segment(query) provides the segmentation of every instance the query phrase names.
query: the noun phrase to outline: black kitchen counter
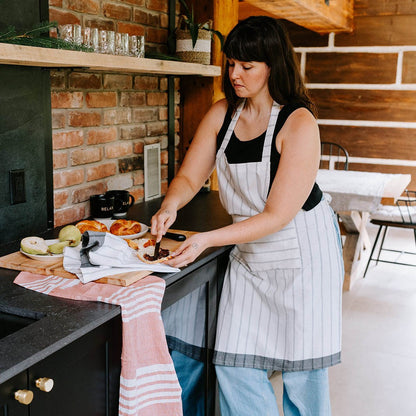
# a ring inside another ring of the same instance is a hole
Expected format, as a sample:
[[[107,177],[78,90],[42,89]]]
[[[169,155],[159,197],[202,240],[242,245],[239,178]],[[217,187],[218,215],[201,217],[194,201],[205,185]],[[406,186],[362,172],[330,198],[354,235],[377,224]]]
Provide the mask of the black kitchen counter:
[[[32,323],[17,331],[0,339],[0,384],[40,361],[120,314],[121,310],[119,306],[96,302],[68,300],[38,293],[13,284],[17,271],[0,268],[0,312],[16,315],[29,319],[34,319]],[[230,224],[231,219],[221,206],[217,192],[200,193],[185,207],[178,214],[178,218],[172,228],[193,231],[206,231]],[[166,296],[175,287],[174,283],[185,279],[191,273],[225,252],[229,247],[209,248],[193,263],[179,272],[170,274],[160,274],[167,282]],[[151,217],[159,208],[162,198],[134,205],[129,211],[128,217],[149,225]],[[46,234],[45,238],[52,238],[57,236],[59,229],[55,229]],[[166,303],[163,307],[170,306]]]

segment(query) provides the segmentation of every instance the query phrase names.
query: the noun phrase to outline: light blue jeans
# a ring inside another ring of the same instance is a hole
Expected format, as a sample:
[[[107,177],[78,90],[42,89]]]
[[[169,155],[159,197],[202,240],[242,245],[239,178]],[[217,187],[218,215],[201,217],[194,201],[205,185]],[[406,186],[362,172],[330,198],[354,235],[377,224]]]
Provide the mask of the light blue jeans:
[[[219,392],[221,416],[279,416],[275,395],[266,370],[238,367],[215,366],[219,385]],[[283,406],[284,416],[331,416],[328,374],[327,368],[309,371],[283,372]]]
[[[177,375],[179,383],[182,389],[182,396],[183,416],[204,416],[205,411],[204,406],[204,364],[185,355],[177,351],[170,351]]]

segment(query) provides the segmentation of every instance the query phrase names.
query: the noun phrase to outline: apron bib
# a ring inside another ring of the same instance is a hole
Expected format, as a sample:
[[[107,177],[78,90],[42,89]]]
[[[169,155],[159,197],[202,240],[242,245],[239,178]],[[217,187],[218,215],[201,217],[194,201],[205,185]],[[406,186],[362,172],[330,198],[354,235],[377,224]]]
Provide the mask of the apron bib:
[[[221,146],[217,153],[216,164],[218,178],[220,199],[224,207],[232,217],[234,222],[240,222],[263,211],[267,199],[270,180],[270,166],[271,146],[274,145],[273,134],[280,109],[278,104],[274,102],[272,108],[265,138],[261,161],[248,163],[228,164],[225,151],[242,110],[244,103],[239,106],[228,128]],[[279,269],[296,268],[301,267],[300,251],[295,227],[293,221],[279,231],[249,243],[238,244],[233,250],[233,256],[241,262],[247,268],[252,271],[261,271],[279,268]]]
[[[301,210],[287,226],[277,232],[251,242],[236,245],[231,252],[229,265],[225,276],[219,309],[214,363],[218,365],[239,366],[271,370],[290,371],[317,369],[335,364],[340,361],[341,323],[341,304],[343,264],[332,212],[326,201],[322,202],[308,212]],[[270,155],[274,140],[273,135],[279,112],[279,105],[274,101],[266,133],[261,162],[229,164],[224,153],[244,105],[239,106],[232,119],[216,157],[220,201],[236,223],[263,211],[268,195],[270,180]],[[324,226],[326,230],[323,237],[320,232]]]

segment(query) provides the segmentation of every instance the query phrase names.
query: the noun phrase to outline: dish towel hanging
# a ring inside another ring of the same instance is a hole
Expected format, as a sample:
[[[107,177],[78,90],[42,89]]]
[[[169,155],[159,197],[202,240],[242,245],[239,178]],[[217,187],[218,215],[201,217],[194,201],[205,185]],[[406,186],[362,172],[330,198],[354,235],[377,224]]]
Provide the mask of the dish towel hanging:
[[[119,416],[182,416],[181,390],[167,346],[163,324],[160,314],[162,300],[165,288],[165,280],[155,276],[149,276],[127,287],[123,287],[106,284],[92,283],[83,284],[79,279],[67,279],[55,276],[49,276],[39,275],[27,272],[21,272],[13,282],[28,289],[50,295],[75,300],[98,301],[113,304],[120,305],[122,313],[122,342],[119,411]]]

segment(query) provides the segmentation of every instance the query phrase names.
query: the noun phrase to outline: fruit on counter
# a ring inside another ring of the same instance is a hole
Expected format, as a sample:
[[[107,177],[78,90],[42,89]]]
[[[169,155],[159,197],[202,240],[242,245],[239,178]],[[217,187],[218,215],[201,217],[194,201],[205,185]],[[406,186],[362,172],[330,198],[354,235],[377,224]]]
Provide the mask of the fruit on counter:
[[[62,241],[55,243],[52,244],[48,246],[48,252],[52,254],[62,254],[64,250],[64,248],[71,244],[69,240],[65,240],[67,241]]]
[[[48,246],[44,239],[39,237],[34,236],[30,236],[25,238],[21,240],[21,244],[20,245],[22,250],[27,253],[29,254],[38,255],[47,255],[48,253]]]
[[[59,234],[59,238],[60,242],[69,242],[68,244],[69,246],[74,247],[78,246],[81,240],[82,235],[79,229],[74,225],[67,225],[60,230]]]

